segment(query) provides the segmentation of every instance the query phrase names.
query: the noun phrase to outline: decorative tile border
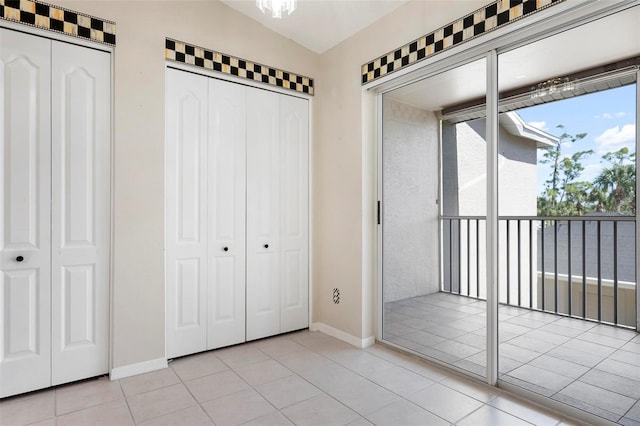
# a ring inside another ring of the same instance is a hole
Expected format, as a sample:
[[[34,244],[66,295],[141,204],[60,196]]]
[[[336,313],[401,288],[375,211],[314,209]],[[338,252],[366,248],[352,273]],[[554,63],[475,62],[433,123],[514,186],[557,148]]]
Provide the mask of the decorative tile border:
[[[563,0],[498,0],[456,21],[407,44],[368,63],[362,65],[361,72],[363,85],[413,64],[455,46],[518,20],[526,16],[562,2]]]
[[[311,78],[253,62],[168,38],[166,38],[165,47],[165,59],[235,76],[277,87],[288,89],[305,94],[314,95],[314,80]]]
[[[36,0],[0,0],[0,19],[19,23],[80,38],[115,46],[116,42],[115,30],[116,24],[110,21],[73,11]]]

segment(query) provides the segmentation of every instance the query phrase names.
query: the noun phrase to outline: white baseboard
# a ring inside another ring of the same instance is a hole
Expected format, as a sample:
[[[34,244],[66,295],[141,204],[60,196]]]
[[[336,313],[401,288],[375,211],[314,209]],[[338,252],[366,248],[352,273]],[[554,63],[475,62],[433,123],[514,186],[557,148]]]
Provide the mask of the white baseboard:
[[[336,338],[352,345],[359,348],[365,348],[370,346],[375,343],[375,336],[370,336],[366,338],[362,339],[342,331],[323,323],[315,322],[317,323],[312,323],[309,327],[309,331],[319,331],[323,333]]]
[[[375,344],[375,336],[369,336],[369,337],[362,339],[362,348],[366,348]]]
[[[166,358],[159,358],[157,359],[151,360],[119,367],[113,368],[110,373],[110,380],[116,380],[131,376],[145,373],[169,367]]]

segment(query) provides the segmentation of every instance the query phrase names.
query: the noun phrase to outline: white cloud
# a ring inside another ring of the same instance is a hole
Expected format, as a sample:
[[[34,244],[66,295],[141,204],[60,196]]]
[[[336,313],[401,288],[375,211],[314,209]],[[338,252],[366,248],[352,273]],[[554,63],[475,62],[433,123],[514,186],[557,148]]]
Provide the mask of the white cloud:
[[[621,127],[617,126],[613,127],[606,130],[600,135],[595,138],[595,142],[599,145],[599,152],[608,152],[620,149],[625,146],[633,148],[631,145],[635,142],[635,136],[636,128],[635,124],[626,124]]]
[[[544,131],[548,131],[549,130],[546,122],[544,121],[530,121],[532,122],[528,122],[528,124],[534,127]]]
[[[597,115],[593,118],[600,119],[607,119],[620,118],[625,116],[627,114],[624,112],[620,112],[612,113],[606,112],[599,115]]]
[[[593,181],[601,172],[603,168],[602,164],[598,163],[594,163],[592,164],[584,164],[584,169],[581,175],[579,180],[586,181]]]

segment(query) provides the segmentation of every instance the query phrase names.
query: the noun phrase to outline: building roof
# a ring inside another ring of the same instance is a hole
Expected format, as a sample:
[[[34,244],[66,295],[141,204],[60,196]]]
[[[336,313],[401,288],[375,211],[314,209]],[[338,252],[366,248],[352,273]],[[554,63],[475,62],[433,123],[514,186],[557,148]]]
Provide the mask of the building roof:
[[[499,116],[499,123],[506,131],[513,135],[532,140],[536,142],[536,147],[539,148],[553,147],[559,140],[559,138],[524,122],[517,112],[511,111],[512,112],[501,113]]]

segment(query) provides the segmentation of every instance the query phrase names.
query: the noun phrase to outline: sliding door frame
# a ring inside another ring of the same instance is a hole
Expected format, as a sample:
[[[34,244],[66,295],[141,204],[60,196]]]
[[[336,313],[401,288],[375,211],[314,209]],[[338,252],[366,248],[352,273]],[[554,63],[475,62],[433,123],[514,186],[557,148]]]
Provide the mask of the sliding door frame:
[[[589,422],[602,421],[601,418],[499,380],[498,375],[498,156],[498,56],[503,53],[639,5],[640,0],[622,0],[614,2],[586,2],[568,0],[564,3],[506,28],[495,31],[483,41],[473,40],[465,45],[454,48],[425,61],[364,86],[363,90],[375,93],[376,140],[370,145],[375,147],[376,165],[375,177],[376,181],[378,218],[376,232],[376,308],[376,339],[387,345],[424,358],[424,355],[385,340],[383,336],[383,285],[382,281],[383,243],[381,204],[384,200],[382,181],[383,147],[383,98],[386,93],[455,68],[481,58],[486,58],[487,99],[486,106],[487,127],[486,131],[487,151],[487,238],[486,251],[488,260],[486,264],[487,293],[487,366],[485,382],[489,385],[499,387],[524,396],[536,402]],[[636,123],[640,122],[640,71],[638,71],[636,86]],[[478,376],[452,365],[429,358],[433,362],[462,373],[473,379],[478,379]],[[441,211],[442,189],[440,183],[442,179],[442,161],[439,157],[439,198]],[[636,241],[640,241],[640,228],[636,210]],[[640,145],[640,128],[636,127],[636,153]],[[640,314],[640,291],[636,291],[636,309]],[[636,265],[640,265],[640,250],[636,250]],[[640,282],[640,268],[636,268],[636,282]],[[637,315],[636,329],[640,332],[640,315]],[[640,188],[640,177],[636,175],[636,188]],[[439,231],[439,244],[442,249],[442,237]]]

